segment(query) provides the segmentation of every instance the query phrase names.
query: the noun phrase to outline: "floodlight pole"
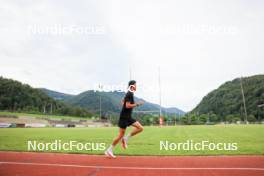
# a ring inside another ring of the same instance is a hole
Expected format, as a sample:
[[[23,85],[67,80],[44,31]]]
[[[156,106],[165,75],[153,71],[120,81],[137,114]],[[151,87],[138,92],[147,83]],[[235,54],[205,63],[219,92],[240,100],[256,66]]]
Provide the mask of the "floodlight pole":
[[[103,85],[99,84],[98,86],[99,88],[99,116],[100,120],[102,116],[101,110],[102,112],[101,103],[101,92],[103,89]]]
[[[264,104],[260,104],[256,107],[261,108],[263,108],[264,106]],[[259,108],[258,110],[258,121],[260,121]]]
[[[244,107],[245,119],[246,124],[248,124],[247,117],[247,112],[245,100],[244,92],[242,80],[242,76],[240,79],[241,90],[243,102]]]
[[[132,70],[130,66],[129,69],[129,80],[132,80]]]
[[[53,107],[51,102],[50,109],[50,113],[51,115],[53,111]]]
[[[99,116],[100,120],[102,118],[102,114],[101,110],[102,112],[101,103],[101,95],[99,95],[100,97],[100,118]]]
[[[160,72],[160,66],[158,69],[158,76],[159,90],[159,113],[160,119],[162,117],[162,113],[161,102],[161,85]]]
[[[46,114],[46,104],[45,102],[43,109],[43,113]]]
[[[178,112],[177,114],[175,111],[175,127],[176,125],[177,116],[178,118],[179,116]],[[178,114],[178,116],[176,115]]]

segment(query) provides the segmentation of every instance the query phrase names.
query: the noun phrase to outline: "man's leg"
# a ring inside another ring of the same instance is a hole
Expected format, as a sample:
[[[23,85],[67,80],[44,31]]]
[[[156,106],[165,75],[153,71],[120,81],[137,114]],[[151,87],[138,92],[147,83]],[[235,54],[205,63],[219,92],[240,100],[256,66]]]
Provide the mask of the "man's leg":
[[[117,145],[120,140],[121,139],[122,139],[125,133],[126,129],[124,129],[120,128],[119,130],[119,134],[113,141],[112,146],[116,146],[116,143]]]
[[[128,135],[133,136],[143,131],[143,126],[137,121],[131,125],[134,127],[135,127],[131,133]]]
[[[127,142],[129,138],[143,131],[143,126],[137,121],[132,124],[132,125],[134,128],[128,135],[122,138],[122,145],[125,150],[127,147]]]
[[[125,133],[126,129],[124,129],[120,128],[119,131],[119,135],[114,139],[112,144],[105,152],[106,155],[111,157],[114,158],[115,158],[114,154],[113,153],[113,148],[117,145],[120,140],[121,139],[122,139]]]

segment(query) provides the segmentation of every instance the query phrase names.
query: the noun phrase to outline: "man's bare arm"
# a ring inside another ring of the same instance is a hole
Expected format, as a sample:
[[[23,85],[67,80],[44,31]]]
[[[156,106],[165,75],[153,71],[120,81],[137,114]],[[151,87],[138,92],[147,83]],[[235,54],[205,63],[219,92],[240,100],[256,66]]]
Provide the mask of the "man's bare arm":
[[[132,108],[143,105],[145,103],[143,102],[134,103],[126,102],[126,103],[126,108]]]
[[[122,99],[121,102],[122,105],[124,105],[124,99]]]

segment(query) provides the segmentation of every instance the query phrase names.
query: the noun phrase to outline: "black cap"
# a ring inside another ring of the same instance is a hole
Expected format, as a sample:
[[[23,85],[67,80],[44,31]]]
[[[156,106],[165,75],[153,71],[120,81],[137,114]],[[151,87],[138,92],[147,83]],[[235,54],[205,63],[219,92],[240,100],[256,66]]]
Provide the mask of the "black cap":
[[[128,86],[135,85],[136,83],[136,81],[134,80],[130,80],[128,84]]]

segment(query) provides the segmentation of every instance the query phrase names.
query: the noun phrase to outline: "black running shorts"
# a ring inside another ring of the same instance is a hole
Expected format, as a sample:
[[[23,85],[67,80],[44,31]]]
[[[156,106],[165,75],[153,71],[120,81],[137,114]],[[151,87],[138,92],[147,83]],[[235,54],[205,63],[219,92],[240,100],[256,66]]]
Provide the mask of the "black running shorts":
[[[119,127],[123,129],[125,129],[129,126],[136,122],[136,120],[132,118],[120,118],[118,124]]]

